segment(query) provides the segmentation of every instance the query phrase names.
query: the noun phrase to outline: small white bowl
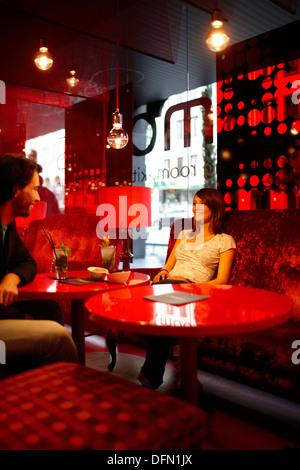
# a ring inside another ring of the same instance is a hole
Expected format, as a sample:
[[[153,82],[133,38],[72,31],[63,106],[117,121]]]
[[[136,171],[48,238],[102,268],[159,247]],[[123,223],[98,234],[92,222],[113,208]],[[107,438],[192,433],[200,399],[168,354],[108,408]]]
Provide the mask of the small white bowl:
[[[128,279],[130,275],[131,271],[119,271],[121,272],[108,273],[107,276],[107,280],[110,282],[114,283],[118,283],[122,284],[126,282]]]
[[[90,275],[93,280],[104,280],[107,274],[108,274],[108,270],[101,267],[88,267],[88,271]]]

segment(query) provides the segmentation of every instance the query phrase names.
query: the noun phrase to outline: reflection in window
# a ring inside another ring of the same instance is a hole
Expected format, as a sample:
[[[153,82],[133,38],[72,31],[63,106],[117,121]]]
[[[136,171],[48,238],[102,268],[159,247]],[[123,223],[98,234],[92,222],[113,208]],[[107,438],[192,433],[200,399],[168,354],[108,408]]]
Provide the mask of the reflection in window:
[[[170,168],[170,159],[165,159],[164,162],[164,168],[165,168],[169,170]]]
[[[177,123],[177,140],[182,140],[183,138],[183,124],[184,124],[183,120],[178,120]]]
[[[183,165],[183,157],[178,157],[177,162],[178,171],[181,172]]]
[[[198,116],[193,116],[190,121],[191,131],[191,136],[193,137],[197,137],[198,133]]]
[[[208,146],[205,140],[205,114],[203,106],[192,106],[189,115],[184,117],[184,103],[206,96],[212,100],[212,106],[216,117],[216,86],[201,87],[176,95],[170,96],[164,103],[161,109],[160,115],[155,118],[156,128],[157,133],[154,148],[145,155],[145,172],[147,176],[145,183],[151,190],[151,210],[152,226],[147,228],[147,239],[145,243],[145,258],[138,258],[136,248],[132,250],[135,256],[131,268],[148,267],[160,267],[165,264],[170,231],[170,226],[174,220],[192,216],[192,203],[195,192],[199,189],[206,186],[213,186],[216,181],[216,147],[217,127],[215,121],[213,129],[213,142]],[[171,116],[169,133],[170,147],[165,147],[166,138],[165,119],[170,108],[178,104],[178,110]],[[133,163],[140,167],[140,157],[133,156]],[[183,140],[188,136],[188,130],[190,139]]]

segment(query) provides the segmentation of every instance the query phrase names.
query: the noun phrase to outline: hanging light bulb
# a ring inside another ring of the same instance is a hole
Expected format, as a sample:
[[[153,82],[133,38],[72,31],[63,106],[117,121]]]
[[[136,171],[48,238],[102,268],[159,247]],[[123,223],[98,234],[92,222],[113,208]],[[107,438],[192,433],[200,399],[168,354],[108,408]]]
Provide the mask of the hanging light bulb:
[[[107,141],[110,147],[117,149],[119,149],[123,148],[127,145],[128,141],[128,135],[124,129],[122,127],[123,121],[123,117],[118,108],[117,108],[115,112],[112,114],[113,118],[113,126],[109,133],[107,137]]]
[[[222,15],[221,10],[217,8],[213,11],[212,16],[212,23],[211,21],[212,28],[207,35],[206,42],[208,46],[212,51],[217,52],[222,50],[227,47],[230,40],[230,38],[227,32],[223,27]]]
[[[40,45],[39,52],[35,59],[34,60],[36,66],[41,70],[47,70],[51,68],[53,64],[53,60],[48,51],[47,43],[46,39],[42,38],[41,40],[40,38]]]
[[[75,70],[71,70],[70,72],[70,76],[66,79],[67,82],[70,87],[76,87],[78,85],[79,81],[79,79],[74,75],[76,75],[76,71]]]
[[[107,142],[109,146],[115,149],[122,149],[127,145],[128,141],[128,135],[126,131],[122,128],[123,122],[123,115],[119,111],[119,23],[119,1],[117,0],[117,36],[116,59],[116,109],[112,116],[113,126],[109,133],[107,137]]]

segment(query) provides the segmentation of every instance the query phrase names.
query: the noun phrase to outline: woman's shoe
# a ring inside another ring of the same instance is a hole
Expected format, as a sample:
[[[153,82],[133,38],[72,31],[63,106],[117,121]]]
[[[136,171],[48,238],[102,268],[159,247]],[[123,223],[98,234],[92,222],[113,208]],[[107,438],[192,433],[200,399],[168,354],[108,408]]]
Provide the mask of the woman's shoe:
[[[156,384],[152,382],[141,373],[143,372],[140,372],[138,377],[137,378],[141,383],[142,387],[149,389],[155,390],[162,384]]]

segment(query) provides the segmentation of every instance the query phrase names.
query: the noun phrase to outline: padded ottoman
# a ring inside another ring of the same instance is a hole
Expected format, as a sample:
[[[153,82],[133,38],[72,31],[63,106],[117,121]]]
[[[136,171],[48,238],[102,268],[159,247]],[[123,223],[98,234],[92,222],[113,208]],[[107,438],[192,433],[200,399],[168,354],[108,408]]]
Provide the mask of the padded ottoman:
[[[100,372],[80,365],[68,363],[57,363],[38,368],[1,380],[0,395],[0,449],[5,450],[98,450],[177,450],[200,449],[206,437],[206,414],[193,406],[155,391],[145,389],[134,383],[105,372]]]

